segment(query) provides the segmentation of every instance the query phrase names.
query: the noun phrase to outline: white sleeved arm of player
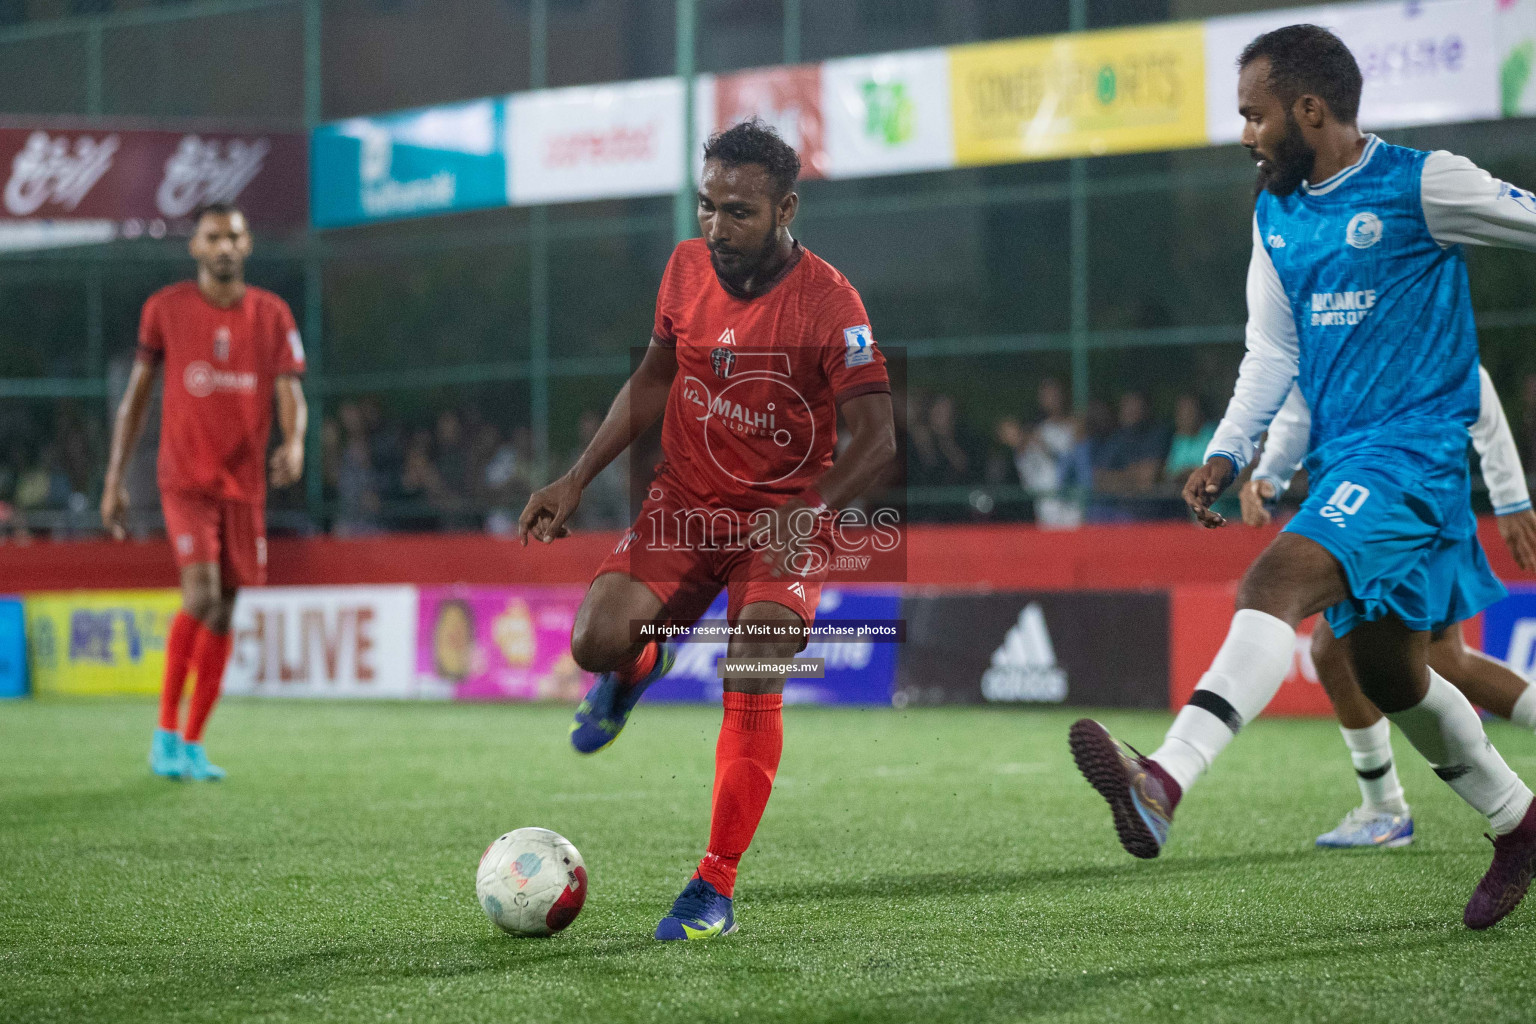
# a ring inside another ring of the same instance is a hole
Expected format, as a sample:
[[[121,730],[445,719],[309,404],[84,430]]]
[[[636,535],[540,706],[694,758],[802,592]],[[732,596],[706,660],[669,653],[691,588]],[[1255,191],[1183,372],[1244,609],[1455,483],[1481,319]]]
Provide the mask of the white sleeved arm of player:
[[[1490,376],[1483,367],[1479,365],[1480,385],[1480,414],[1471,429],[1472,441],[1481,458],[1482,472],[1496,514],[1503,515],[1531,508],[1531,500],[1519,453],[1509,424]]]
[[[1470,244],[1518,248],[1536,251],[1536,196],[1495,178],[1466,158],[1443,151],[1435,151],[1426,156],[1421,179],[1421,200],[1426,226],[1439,245]]]
[[[1241,472],[1253,458],[1259,438],[1268,427],[1292,389],[1299,362],[1299,340],[1292,308],[1260,233],[1256,216],[1253,225],[1253,246],[1246,286],[1248,317],[1245,333],[1246,350],[1231,401],[1204,456],[1208,460],[1218,455],[1231,460],[1237,472]]]
[[[1490,376],[1484,367],[1479,365],[1480,391],[1480,410],[1478,419],[1470,429],[1471,440],[1481,459],[1483,476],[1496,514],[1504,515],[1532,507],[1528,487],[1513,434]],[[1261,457],[1253,475],[1254,480],[1267,479],[1275,485],[1277,495],[1284,493],[1306,456],[1310,438],[1310,410],[1298,387],[1294,388],[1270,426]]]
[[[1259,462],[1253,474],[1255,480],[1268,480],[1275,485],[1276,497],[1284,493],[1307,455],[1310,441],[1310,409],[1298,387],[1293,386],[1291,392],[1270,425]]]

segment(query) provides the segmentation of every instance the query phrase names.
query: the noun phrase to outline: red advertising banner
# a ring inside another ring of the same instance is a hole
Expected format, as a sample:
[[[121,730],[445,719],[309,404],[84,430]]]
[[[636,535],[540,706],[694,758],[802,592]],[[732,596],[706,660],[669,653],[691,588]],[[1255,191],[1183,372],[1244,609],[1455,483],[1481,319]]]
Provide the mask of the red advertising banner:
[[[190,232],[190,215],[203,203],[238,202],[258,229],[298,228],[307,222],[308,180],[306,137],[299,133],[190,132],[126,129],[70,129],[41,125],[33,127],[0,127],[0,222],[26,220],[83,220],[116,222],[123,237]]]
[[[821,105],[821,65],[800,65],[760,69],[718,76],[715,80],[714,132],[755,116],[772,125],[799,154],[802,161],[802,178],[825,178],[828,162],[824,140],[824,120]]]
[[[1220,585],[1182,585],[1170,589],[1170,648],[1169,707],[1176,712],[1186,703],[1225,639],[1235,606],[1236,583]],[[1332,706],[1319,683],[1311,654],[1312,632],[1317,616],[1298,627],[1295,654],[1286,678],[1263,714],[1289,716],[1333,716]],[[1482,619],[1478,616],[1463,623],[1463,636],[1470,649],[1481,649]]]

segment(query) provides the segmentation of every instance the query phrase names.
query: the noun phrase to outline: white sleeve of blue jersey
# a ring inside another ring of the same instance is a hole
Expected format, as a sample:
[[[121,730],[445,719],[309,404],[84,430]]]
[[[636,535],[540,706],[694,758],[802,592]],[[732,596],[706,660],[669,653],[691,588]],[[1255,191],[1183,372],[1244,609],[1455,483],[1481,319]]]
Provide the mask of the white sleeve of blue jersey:
[[[1496,514],[1503,515],[1532,507],[1529,492],[1517,446],[1491,378],[1480,364],[1479,369],[1481,388],[1479,417],[1470,430],[1473,443],[1481,458],[1482,472]]]
[[[1536,251],[1536,196],[1493,177],[1466,158],[1443,151],[1434,151],[1426,157],[1421,176],[1421,201],[1426,224],[1432,236],[1444,247],[1459,243],[1519,248]]]
[[[1254,471],[1253,480],[1267,479],[1275,485],[1277,498],[1287,490],[1292,479],[1304,460],[1310,443],[1310,409],[1298,386],[1293,386],[1291,392],[1270,425],[1259,462]]]
[[[1248,318],[1245,333],[1246,349],[1232,398],[1204,457],[1222,456],[1231,460],[1240,473],[1253,458],[1259,437],[1267,429],[1290,392],[1298,371],[1299,345],[1297,329],[1291,305],[1259,231],[1256,215],[1253,226],[1253,245],[1246,287]]]

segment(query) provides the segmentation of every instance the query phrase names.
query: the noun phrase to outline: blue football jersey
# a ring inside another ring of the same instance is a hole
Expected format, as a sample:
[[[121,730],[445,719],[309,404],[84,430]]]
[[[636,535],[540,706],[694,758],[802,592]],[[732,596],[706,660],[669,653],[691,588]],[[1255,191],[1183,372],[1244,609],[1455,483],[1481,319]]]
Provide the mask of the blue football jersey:
[[[1479,413],[1478,350],[1466,268],[1460,245],[1441,247],[1426,225],[1419,185],[1427,152],[1389,145],[1372,136],[1360,161],[1326,181],[1283,198],[1263,191],[1255,207],[1259,231],[1292,308],[1299,341],[1298,386],[1312,411],[1309,472],[1319,477],[1342,456],[1379,449],[1384,459],[1404,458],[1407,470],[1432,487],[1464,488],[1468,429]]]

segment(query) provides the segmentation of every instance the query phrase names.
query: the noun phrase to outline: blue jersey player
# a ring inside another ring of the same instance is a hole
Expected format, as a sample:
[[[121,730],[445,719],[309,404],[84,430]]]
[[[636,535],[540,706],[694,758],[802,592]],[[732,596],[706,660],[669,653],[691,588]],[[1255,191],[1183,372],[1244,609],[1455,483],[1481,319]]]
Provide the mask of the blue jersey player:
[[[1468,901],[1463,920],[1470,929],[1487,928],[1515,909],[1536,871],[1536,819],[1531,792],[1492,748],[1468,699],[1425,664],[1432,630],[1463,620],[1504,594],[1478,546],[1468,495],[1467,432],[1479,413],[1478,353],[1462,244],[1501,244],[1536,249],[1536,200],[1449,153],[1428,153],[1388,145],[1355,126],[1362,80],[1355,59],[1333,33],[1297,24],[1259,36],[1241,55],[1238,98],[1245,125],[1243,141],[1258,163],[1259,183],[1248,284],[1247,350],[1222,429],[1185,487],[1185,500],[1207,527],[1224,524],[1210,506],[1252,458],[1258,440],[1295,384],[1312,410],[1309,500],[1244,576],[1227,639],[1159,749],[1149,757],[1125,752],[1096,721],[1074,723],[1069,739],[1079,768],[1111,806],[1120,841],[1134,856],[1157,856],[1180,798],[1246,722],[1257,716],[1277,691],[1295,654],[1295,625],[1320,610],[1347,647],[1360,687],[1461,797],[1489,819],[1495,837],[1493,862]]]

